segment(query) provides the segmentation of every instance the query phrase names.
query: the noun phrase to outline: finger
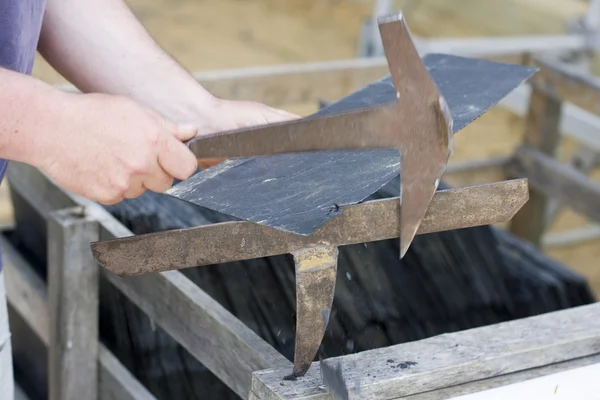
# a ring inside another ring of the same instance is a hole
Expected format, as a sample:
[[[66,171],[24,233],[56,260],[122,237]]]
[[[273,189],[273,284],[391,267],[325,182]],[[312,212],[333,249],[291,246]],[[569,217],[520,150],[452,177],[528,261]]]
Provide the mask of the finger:
[[[197,135],[198,131],[198,128],[192,125],[186,124],[181,124],[176,126],[178,127],[172,132],[177,139],[183,142],[189,140],[193,138]]]
[[[157,193],[161,193],[165,191],[171,187],[173,183],[174,179],[171,175],[167,174],[157,162],[157,164],[153,171],[145,178],[143,182],[143,186],[147,189]]]
[[[96,200],[100,203],[104,205],[109,206],[114,205],[124,200],[123,196],[119,195],[120,196],[116,196],[100,200]]]
[[[162,122],[164,127],[174,136],[181,141],[186,141],[193,138],[197,135],[198,129],[194,125],[188,124],[177,124],[167,119],[163,119]]]
[[[198,169],[197,159],[187,146],[173,137],[166,135],[163,145],[159,151],[158,158],[159,163],[166,173],[179,180],[186,180]]]
[[[118,203],[122,201],[123,197],[121,192],[117,190],[114,190],[114,183],[109,180],[108,182],[98,182],[96,186],[90,186],[89,189],[85,190],[83,196],[91,200],[107,206],[113,205]]]
[[[131,199],[136,198],[143,194],[146,190],[141,180],[135,180],[130,186],[123,194],[123,197],[126,198]]]

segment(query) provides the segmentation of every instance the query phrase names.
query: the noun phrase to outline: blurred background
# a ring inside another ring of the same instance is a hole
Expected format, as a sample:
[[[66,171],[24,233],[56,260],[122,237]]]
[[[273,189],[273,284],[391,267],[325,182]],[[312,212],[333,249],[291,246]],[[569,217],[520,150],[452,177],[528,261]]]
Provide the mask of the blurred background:
[[[373,14],[376,5],[374,0],[128,0],[127,2],[158,43],[192,72],[249,67],[356,58],[359,51],[363,25]],[[577,0],[397,0],[389,2],[393,9],[402,9],[414,34],[425,37],[510,36],[536,34],[564,34],[567,24],[587,13],[588,1]],[[484,158],[492,156],[509,155],[520,141],[523,130],[523,119],[497,106],[457,136],[453,161]],[[600,257],[600,240],[595,239],[580,244],[546,249],[547,253],[586,276],[596,293],[600,295],[600,268],[597,261]],[[583,226],[589,222],[567,209],[556,219],[551,230],[556,231]],[[33,74],[50,83],[60,83],[65,81],[43,61],[39,59]],[[4,182],[1,189],[0,218],[8,222],[13,217]],[[292,104],[287,109],[305,116],[316,110],[318,104]],[[560,157],[567,157],[574,147],[566,137]]]

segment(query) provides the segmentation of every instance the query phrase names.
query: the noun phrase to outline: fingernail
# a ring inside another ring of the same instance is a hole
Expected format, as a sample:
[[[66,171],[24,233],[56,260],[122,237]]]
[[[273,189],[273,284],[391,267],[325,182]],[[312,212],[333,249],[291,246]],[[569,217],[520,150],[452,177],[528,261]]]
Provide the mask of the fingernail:
[[[195,131],[193,132],[197,131],[198,128],[195,126],[191,124],[179,124],[178,127],[179,131],[190,132]]]

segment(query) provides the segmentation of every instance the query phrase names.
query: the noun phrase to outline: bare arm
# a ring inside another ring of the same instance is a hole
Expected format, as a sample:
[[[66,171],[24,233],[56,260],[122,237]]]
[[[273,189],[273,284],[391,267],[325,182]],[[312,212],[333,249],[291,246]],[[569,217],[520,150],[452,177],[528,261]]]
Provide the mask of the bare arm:
[[[122,0],[48,0],[39,47],[39,51],[52,66],[82,91],[126,95],[177,122],[186,122],[190,115],[197,116],[212,107],[213,96],[196,83],[192,76],[156,44]]]
[[[50,64],[87,95],[59,94],[40,83],[23,83],[11,93],[15,96],[32,96],[39,102],[38,108],[28,108],[27,99],[19,103],[26,121],[9,120],[0,132],[4,137],[17,128],[19,123],[27,125],[27,144],[6,144],[7,158],[17,160],[21,151],[31,152],[28,146],[35,142],[36,156],[29,157],[62,186],[88,198],[110,204],[125,198],[137,197],[147,189],[158,192],[163,191],[172,184],[173,178],[186,179],[198,168],[197,160],[182,142],[194,135],[295,118],[296,116],[259,103],[217,99],[200,86],[189,73],[159,47],[137,20],[122,0],[47,0],[47,6],[38,50]],[[38,123],[37,113],[52,115]],[[48,104],[58,97],[69,100]],[[20,82],[31,78],[12,78]],[[50,112],[44,107],[54,107]]]
[[[34,78],[8,70],[0,68],[0,118],[0,158],[22,162],[34,165],[41,156],[39,152],[44,140],[43,133],[55,130],[66,121],[65,115],[68,110],[67,95]]]
[[[176,125],[127,97],[102,94],[71,94],[60,91],[35,78],[0,68],[0,157],[29,164],[41,169],[63,187],[88,198],[108,204],[118,202],[124,198],[137,197],[147,189],[159,192],[169,188],[174,178],[187,179],[196,169],[196,159],[181,142],[196,135],[196,128]]]

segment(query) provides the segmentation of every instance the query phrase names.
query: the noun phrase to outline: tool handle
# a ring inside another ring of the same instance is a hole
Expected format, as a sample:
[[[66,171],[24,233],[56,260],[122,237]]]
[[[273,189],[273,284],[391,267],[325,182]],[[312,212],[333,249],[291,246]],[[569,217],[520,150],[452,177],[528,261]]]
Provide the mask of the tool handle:
[[[198,165],[198,169],[205,170],[222,162],[228,159],[226,158],[219,158],[216,157],[212,158],[201,158],[197,160]]]

